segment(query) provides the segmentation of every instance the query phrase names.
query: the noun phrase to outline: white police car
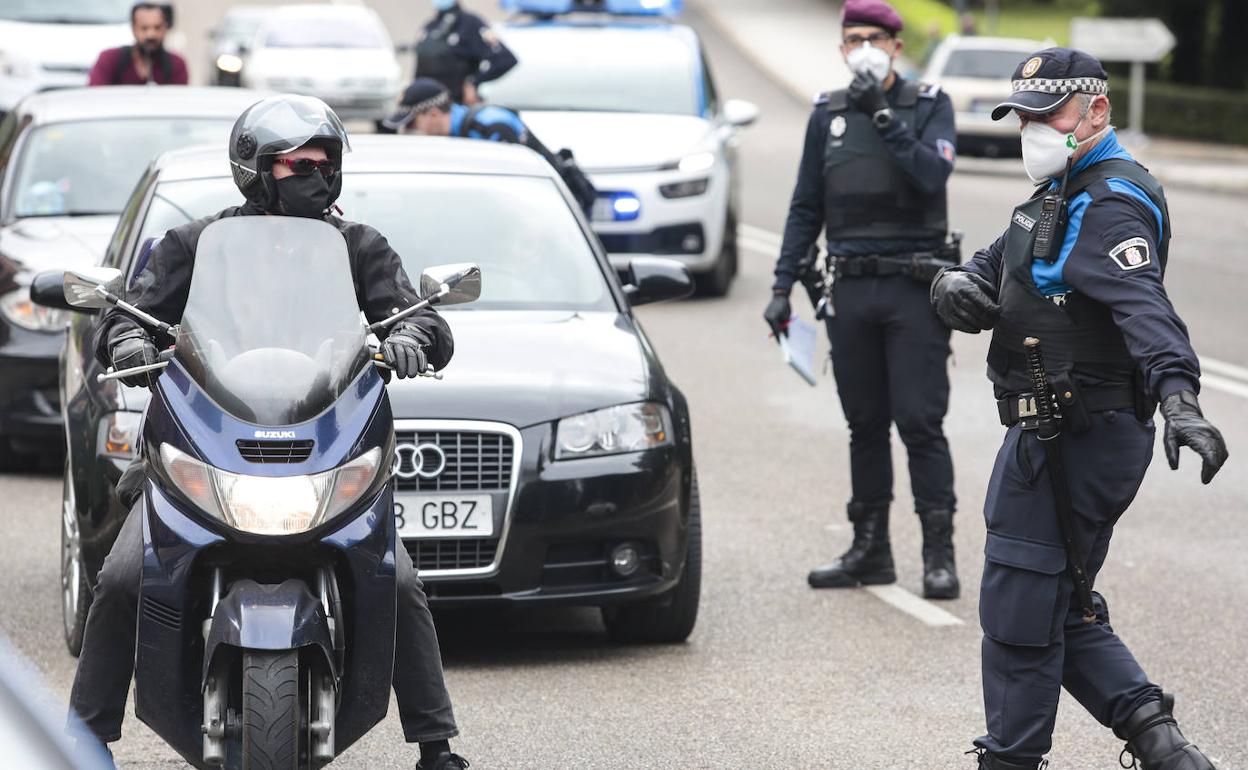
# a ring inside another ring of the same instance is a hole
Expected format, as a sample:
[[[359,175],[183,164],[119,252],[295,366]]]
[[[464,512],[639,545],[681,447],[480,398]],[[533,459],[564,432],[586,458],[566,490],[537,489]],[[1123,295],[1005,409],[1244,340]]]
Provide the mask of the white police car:
[[[592,224],[618,268],[635,255],[657,255],[680,260],[693,272],[704,294],[724,295],[737,271],[736,220],[738,198],[735,141],[738,131],[758,119],[758,107],[740,100],[720,100],[698,37],[692,29],[668,20],[680,12],[683,0],[502,0],[503,9],[515,14],[496,30],[520,61],[505,77],[480,86],[486,100],[518,111],[532,132],[550,149],[570,148],[600,193]]]

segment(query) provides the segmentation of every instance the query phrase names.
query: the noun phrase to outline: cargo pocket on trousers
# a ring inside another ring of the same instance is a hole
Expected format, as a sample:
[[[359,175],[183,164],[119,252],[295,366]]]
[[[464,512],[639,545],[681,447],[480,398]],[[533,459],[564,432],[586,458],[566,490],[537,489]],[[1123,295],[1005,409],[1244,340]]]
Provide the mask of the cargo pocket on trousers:
[[[1059,593],[1062,584],[1061,575],[1066,566],[1066,553],[1060,546],[1020,539],[988,532],[985,550],[985,563],[980,600],[980,620],[984,634],[1000,643],[1023,646],[1046,646],[1058,640],[1064,622],[1059,612]]]

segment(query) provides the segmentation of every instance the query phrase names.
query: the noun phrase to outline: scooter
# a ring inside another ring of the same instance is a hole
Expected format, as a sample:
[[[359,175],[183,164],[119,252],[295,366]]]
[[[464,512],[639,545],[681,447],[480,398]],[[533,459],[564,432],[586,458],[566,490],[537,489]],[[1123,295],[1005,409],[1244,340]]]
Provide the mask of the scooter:
[[[480,295],[480,270],[470,263],[429,268],[421,275],[419,303],[367,328],[355,297],[345,241],[337,230],[324,222],[288,217],[236,217],[213,222],[201,234],[188,300],[180,325],[169,327],[121,300],[122,276],[112,268],[64,272],[65,301],[79,308],[120,307],[145,324],[170,333],[176,344],[153,365],[99,375],[115,379],[148,370],[156,381],[141,433],[149,470],[142,501],[144,553],[135,674],[137,715],[197,769],[312,770],[326,765],[386,716],[394,662],[396,594],[392,472],[396,437],[380,361],[366,338],[424,307],[470,302]]]

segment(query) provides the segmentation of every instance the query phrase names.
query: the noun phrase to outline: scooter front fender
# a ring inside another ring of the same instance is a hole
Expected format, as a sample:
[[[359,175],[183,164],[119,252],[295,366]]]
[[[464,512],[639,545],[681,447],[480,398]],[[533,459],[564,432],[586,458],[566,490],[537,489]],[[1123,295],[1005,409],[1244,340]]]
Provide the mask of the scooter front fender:
[[[231,585],[228,594],[219,601],[213,614],[205,646],[203,677],[205,682],[221,646],[226,645],[241,649],[284,650],[311,646],[321,650],[336,683],[340,676],[334,653],[333,636],[327,616],[320,601],[302,580],[290,579],[275,585],[260,584],[250,580],[241,580]]]

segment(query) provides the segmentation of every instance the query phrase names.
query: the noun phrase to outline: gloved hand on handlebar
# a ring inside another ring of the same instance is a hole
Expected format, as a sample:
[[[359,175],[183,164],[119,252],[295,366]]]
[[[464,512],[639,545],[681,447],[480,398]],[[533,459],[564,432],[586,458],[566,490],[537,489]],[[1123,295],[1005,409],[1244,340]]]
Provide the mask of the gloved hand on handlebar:
[[[426,350],[433,342],[427,331],[414,324],[400,322],[389,334],[382,345],[383,360],[400,379],[418,376],[426,372],[429,365]]]
[[[115,371],[158,363],[158,350],[147,334],[140,329],[134,328],[124,332],[113,342],[110,352],[110,357]],[[154,370],[121,378],[122,382],[133,387],[152,387],[159,372]]]

